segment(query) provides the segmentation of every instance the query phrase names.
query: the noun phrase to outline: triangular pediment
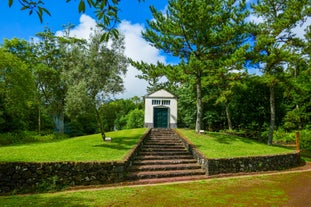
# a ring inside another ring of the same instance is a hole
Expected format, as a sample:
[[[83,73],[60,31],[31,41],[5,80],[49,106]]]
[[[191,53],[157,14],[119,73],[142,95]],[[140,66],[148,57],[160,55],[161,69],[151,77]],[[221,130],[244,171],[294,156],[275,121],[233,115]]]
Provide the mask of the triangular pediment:
[[[173,94],[169,92],[164,89],[161,89],[157,91],[146,96],[146,97],[151,98],[176,98]]]

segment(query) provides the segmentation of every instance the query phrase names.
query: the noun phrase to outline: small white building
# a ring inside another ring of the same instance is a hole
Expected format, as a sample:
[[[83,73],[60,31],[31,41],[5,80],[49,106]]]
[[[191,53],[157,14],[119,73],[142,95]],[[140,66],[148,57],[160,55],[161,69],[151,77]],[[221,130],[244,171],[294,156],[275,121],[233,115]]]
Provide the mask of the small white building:
[[[144,116],[145,127],[152,128],[177,128],[177,100],[176,96],[163,89],[162,89],[146,96],[145,97],[145,118]]]

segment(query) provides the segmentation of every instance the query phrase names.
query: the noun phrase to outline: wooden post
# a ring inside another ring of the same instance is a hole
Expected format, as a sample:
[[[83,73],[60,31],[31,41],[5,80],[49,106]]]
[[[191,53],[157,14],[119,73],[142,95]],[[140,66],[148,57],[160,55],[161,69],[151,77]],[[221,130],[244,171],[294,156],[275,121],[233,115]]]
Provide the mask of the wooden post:
[[[296,139],[296,150],[299,154],[298,159],[298,163],[300,163],[300,158],[301,160],[300,155],[300,151],[299,136],[299,131],[296,131],[295,135]]]
[[[299,137],[299,131],[296,131],[295,135],[296,139],[296,150],[299,151],[300,151]]]

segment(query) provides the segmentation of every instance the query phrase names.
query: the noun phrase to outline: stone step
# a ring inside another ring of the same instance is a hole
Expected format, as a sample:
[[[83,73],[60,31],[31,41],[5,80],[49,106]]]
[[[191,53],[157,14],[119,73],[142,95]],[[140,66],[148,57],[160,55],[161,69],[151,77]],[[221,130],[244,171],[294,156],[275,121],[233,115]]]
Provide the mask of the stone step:
[[[139,155],[146,156],[152,155],[157,156],[155,155],[160,156],[164,156],[177,155],[175,156],[184,155],[189,155],[189,153],[187,151],[183,150],[182,151],[178,150],[179,151],[175,150],[173,152],[173,150],[171,151],[141,151],[137,154]]]
[[[170,148],[175,149],[185,149],[185,147],[181,145],[176,144],[174,145],[168,145],[164,144],[160,145],[156,144],[149,145],[151,144],[145,144],[143,149],[147,148],[148,149],[152,149],[156,148],[155,149],[159,148],[166,149],[172,149]]]
[[[205,175],[205,171],[202,169],[195,169],[193,170],[179,170],[161,171],[146,171],[132,172],[128,173],[128,179],[132,180],[143,179],[149,179],[162,178],[173,177],[188,176],[201,175]]]
[[[150,145],[174,145],[183,146],[182,142],[180,141],[147,141],[143,144]]]
[[[188,153],[185,148],[179,147],[181,148],[173,147],[166,148],[164,147],[165,148],[159,147],[151,147],[149,148],[145,148],[140,151],[141,152],[158,152],[162,153],[163,152],[184,152]]]
[[[141,155],[137,156],[135,160],[172,160],[189,159],[193,159],[192,155],[188,154],[186,155]]]
[[[188,159],[182,159],[166,160],[158,160],[160,159],[152,160],[135,160],[133,164],[134,165],[162,165],[179,164],[184,164],[197,163],[197,161],[192,158]]]
[[[179,140],[179,138],[174,136],[160,136],[162,137],[158,136],[152,136],[148,139],[151,140]]]
[[[151,144],[175,144],[182,145],[182,142],[179,140],[147,140],[149,141],[145,141],[144,143]]]
[[[180,179],[178,180],[188,179],[196,177],[205,177],[206,173],[193,157],[191,153],[187,151],[182,142],[176,133],[171,130],[167,129],[152,129],[150,134],[145,141],[133,162],[132,166],[129,168],[128,175],[128,179],[133,180],[140,182],[154,182],[158,180],[170,180]]]
[[[141,184],[152,184],[161,183],[174,182],[187,181],[192,180],[190,181],[200,180],[204,180],[208,179],[208,176],[206,175],[192,175],[190,176],[186,176],[172,177],[168,177],[153,179],[141,179],[133,181],[130,181],[130,183]]]
[[[170,164],[152,165],[137,165],[132,167],[130,171],[132,172],[141,171],[164,171],[181,170],[190,170],[201,169],[201,166],[196,163],[188,164],[180,163],[182,164]]]

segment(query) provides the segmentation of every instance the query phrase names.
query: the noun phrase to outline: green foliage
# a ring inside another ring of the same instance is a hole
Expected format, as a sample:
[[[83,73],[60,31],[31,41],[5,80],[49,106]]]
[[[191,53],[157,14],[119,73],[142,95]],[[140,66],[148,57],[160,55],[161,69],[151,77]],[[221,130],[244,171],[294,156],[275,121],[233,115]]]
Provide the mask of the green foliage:
[[[143,110],[135,109],[133,110],[126,116],[127,120],[126,128],[129,129],[138,128],[142,128],[144,125],[144,112]]]
[[[274,132],[274,141],[277,143],[288,143],[295,144],[296,142],[296,131],[290,131],[288,132],[283,129],[284,128],[280,128]],[[300,148],[303,150],[311,150],[311,130],[309,129],[306,129],[299,131],[299,140]]]
[[[27,121],[30,117],[32,108],[35,102],[35,86],[34,79],[29,68],[27,64],[20,59],[15,55],[8,52],[0,48],[0,112],[0,131],[4,132],[16,130],[23,130],[27,128]]]
[[[20,131],[18,132],[13,132],[1,133],[0,136],[0,146],[3,146],[15,144],[24,144],[31,143],[52,142],[60,140],[67,138],[67,136],[63,134],[49,132],[49,131],[41,134],[43,135],[39,135],[35,132],[27,131]]]
[[[311,151],[311,130],[309,129],[304,129],[306,130],[301,130],[300,133],[300,146],[302,150],[307,150]]]
[[[144,113],[141,109],[143,108],[143,101],[138,97],[134,97],[130,99],[120,99],[108,102],[103,104],[100,109],[100,113],[102,117],[105,130],[109,131],[125,129],[127,129],[127,127],[129,119],[129,114],[131,114],[133,110],[140,111]],[[138,128],[143,126],[143,119],[142,117],[142,121],[139,121],[140,124],[134,124],[136,122],[132,122],[136,127],[130,127],[133,128]],[[131,123],[128,127],[133,126]]]
[[[98,124],[100,132],[104,136],[104,131],[102,117],[100,116],[99,107],[111,96],[123,91],[124,90],[123,81],[121,76],[125,74],[127,70],[127,60],[123,54],[124,50],[124,45],[123,38],[114,39],[110,49],[107,43],[101,43],[100,38],[101,32],[95,31],[88,44],[83,49],[76,48],[76,52],[79,54],[77,64],[69,70],[65,71],[64,74],[68,79],[68,91],[65,98],[66,104],[65,109],[67,114],[70,118],[74,118],[78,115],[82,114],[89,110],[93,112]]]
[[[274,132],[274,136],[273,138],[274,142],[279,143],[295,143],[295,132],[287,132],[282,128],[281,127],[279,128]]]
[[[292,34],[291,30],[301,23],[304,19],[306,14],[305,11],[308,7],[308,0],[278,0],[274,1],[264,0],[252,5],[254,15],[263,19],[264,21],[258,24],[253,31],[256,37],[255,45],[253,50],[254,54],[253,61],[259,63],[263,66],[262,69],[266,83],[270,89],[270,130],[268,144],[272,144],[273,138],[273,133],[275,129],[276,110],[275,99],[275,93],[274,89],[279,83],[286,82],[285,73],[286,69],[293,67],[295,69],[295,62],[301,58],[300,51],[297,46],[297,43],[301,44],[301,40]]]
[[[56,192],[62,190],[66,188],[66,186],[63,186],[58,183],[59,178],[57,177],[59,176],[55,176],[47,178],[40,183],[38,183],[36,187],[36,191],[37,193],[50,192]]]

